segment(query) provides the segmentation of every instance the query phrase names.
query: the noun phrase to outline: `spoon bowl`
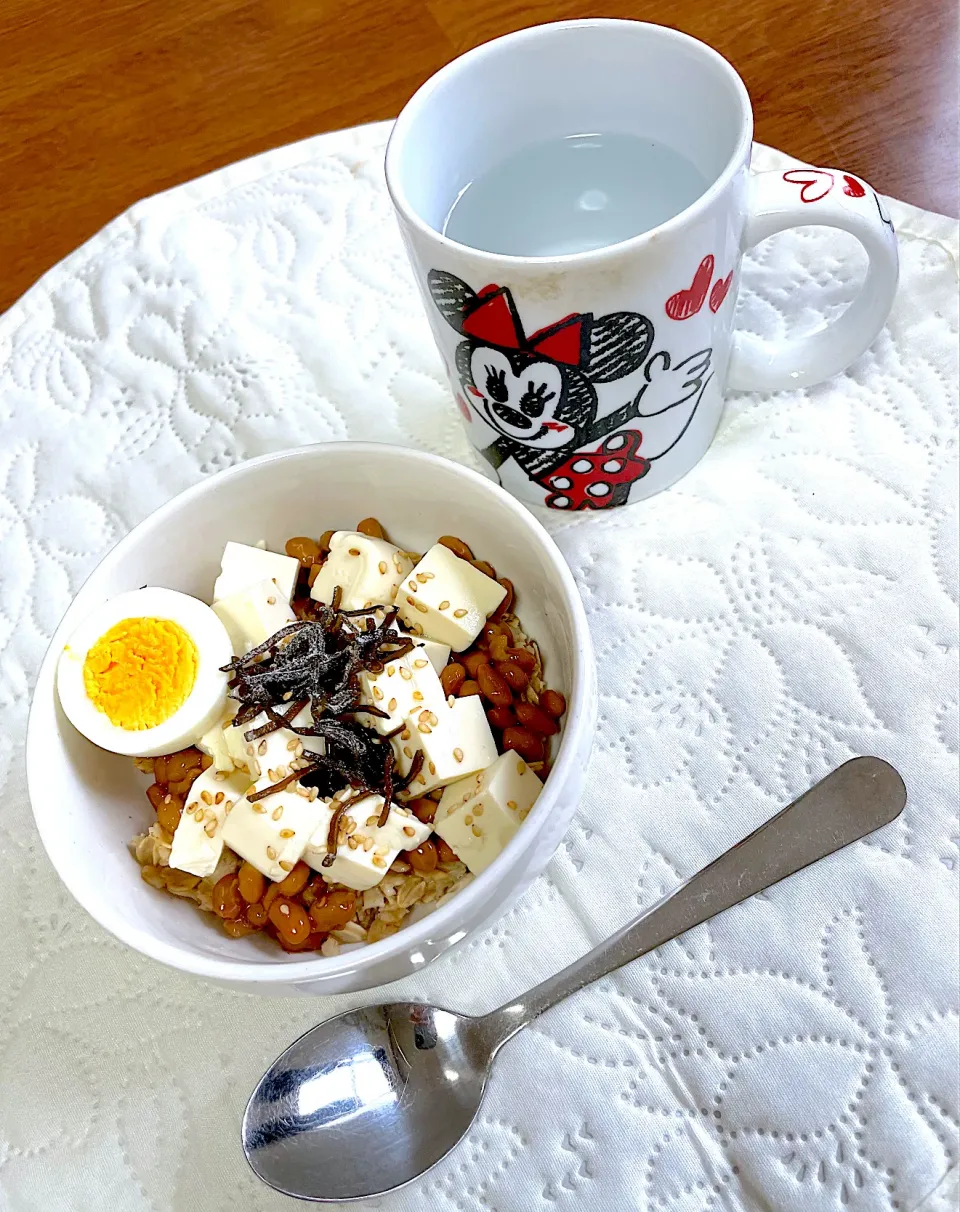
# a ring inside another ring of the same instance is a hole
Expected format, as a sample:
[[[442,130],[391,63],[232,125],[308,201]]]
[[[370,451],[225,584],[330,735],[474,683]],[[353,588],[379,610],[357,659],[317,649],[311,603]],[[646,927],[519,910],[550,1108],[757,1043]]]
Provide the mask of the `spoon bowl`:
[[[242,1126],[243,1147],[256,1174],[267,1183],[286,1194],[322,1201],[356,1199],[382,1192],[383,1174],[389,1172],[391,1188],[404,1185],[448,1153],[468,1130],[479,1108],[492,1054],[484,1019],[468,1017],[421,1003],[393,1003],[349,1011],[323,1023],[304,1034],[282,1054],[258,1084],[247,1107]]]

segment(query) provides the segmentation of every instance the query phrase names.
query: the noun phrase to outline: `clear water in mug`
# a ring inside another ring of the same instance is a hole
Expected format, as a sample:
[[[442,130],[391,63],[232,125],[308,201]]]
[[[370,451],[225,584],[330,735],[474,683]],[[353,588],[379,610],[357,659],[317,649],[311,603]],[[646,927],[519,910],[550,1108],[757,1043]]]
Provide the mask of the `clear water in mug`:
[[[462,244],[489,252],[522,256],[550,256],[583,252],[611,245],[652,229],[684,210],[706,190],[709,182],[687,158],[662,143],[627,133],[576,134],[544,141],[528,147],[498,163],[468,184],[456,199],[444,223],[443,234]]]

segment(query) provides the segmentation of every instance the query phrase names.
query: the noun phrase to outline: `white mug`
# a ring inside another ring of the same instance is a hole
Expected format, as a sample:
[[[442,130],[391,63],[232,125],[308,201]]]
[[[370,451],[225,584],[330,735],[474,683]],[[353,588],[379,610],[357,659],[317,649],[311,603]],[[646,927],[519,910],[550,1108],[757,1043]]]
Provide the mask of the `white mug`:
[[[482,45],[447,65],[416,92],[395,123],[386,154],[386,179],[419,287],[468,435],[496,471],[503,486],[525,502],[566,510],[599,509],[639,501],[675,483],[705,455],[720,422],[724,389],[775,390],[814,384],[844,369],[870,346],[890,312],[899,274],[893,226],[876,191],[854,175],[835,169],[798,167],[749,176],[753,113],[745,86],[731,65],[709,46],[672,29],[639,22],[590,18],[529,28]],[[528,146],[587,130],[655,139],[686,157],[710,184],[691,205],[650,231],[596,250],[548,257],[504,255],[472,249],[441,234],[445,220],[457,196],[479,175]],[[733,329],[733,314],[743,252],[777,231],[807,224],[834,226],[855,235],[867,252],[870,267],[860,294],[840,317],[810,334],[772,344]]]

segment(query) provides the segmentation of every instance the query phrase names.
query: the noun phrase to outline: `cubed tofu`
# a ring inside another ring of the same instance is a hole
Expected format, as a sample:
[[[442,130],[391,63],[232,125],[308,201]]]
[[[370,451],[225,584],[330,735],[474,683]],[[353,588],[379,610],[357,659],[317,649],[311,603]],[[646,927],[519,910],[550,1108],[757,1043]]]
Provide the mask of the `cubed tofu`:
[[[311,596],[315,601],[332,604],[334,590],[338,585],[342,591],[340,607],[345,610],[359,610],[392,602],[403,579],[412,569],[414,562],[391,543],[356,532],[335,532],[330,541],[330,550],[311,588]]]
[[[229,813],[244,794],[249,782],[244,774],[226,774],[210,767],[199,775],[190,788],[180,821],[174,833],[169,862],[171,867],[201,877],[211,875],[217,867],[224,845],[222,834],[223,826]]]
[[[213,600],[217,602],[265,580],[274,580],[282,599],[289,605],[294,595],[300,564],[295,558],[231,541],[225,545],[221,563],[221,572],[214,585]]]
[[[432,640],[416,639],[416,645],[430,661],[438,676],[448,662],[451,651],[450,644],[442,644]]]
[[[451,806],[441,819],[438,811],[433,828],[473,874],[479,874],[487,868],[513,837],[528,814],[542,788],[542,784],[536,775],[517,754],[509,752],[502,755],[478,780],[476,793],[466,800]]]
[[[227,773],[234,772],[235,765],[227,745],[226,730],[231,726],[238,707],[237,701],[228,699],[226,712],[222,719],[216,724],[196,742],[198,748],[213,759],[213,770]]]
[[[339,801],[351,793],[348,789],[327,802],[331,812],[321,821],[303,854],[304,861],[320,872],[326,881],[360,891],[373,887],[380,882],[401,850],[417,848],[429,837],[432,827],[421,822],[407,810],[392,804],[386,824],[382,828],[376,825],[385,803],[381,796],[372,794],[350,805],[341,821],[350,830],[339,844],[332,864],[324,867],[324,861],[328,856],[327,844],[331,817]]]
[[[242,656],[296,619],[288,599],[282,594],[274,580],[265,579],[227,596],[214,601],[212,608],[223,623],[230,637],[235,655]]]
[[[301,858],[308,843],[323,819],[329,820],[330,809],[325,800],[309,798],[305,789],[295,783],[254,803],[244,797],[237,802],[227,817],[222,830],[222,841],[272,881],[282,880]]]
[[[542,789],[542,782],[519,755],[509,751],[500,755],[492,764],[470,776],[447,785],[438,804],[434,822],[439,823],[454,809],[491,787],[504,802],[515,801],[520,812],[530,808]]]
[[[497,758],[496,745],[479,696],[468,696],[438,710],[425,709],[406,718],[404,730],[393,741],[400,773],[405,775],[410,771],[416,750],[421,749],[424,755],[423,767],[410,788],[418,796],[491,765]]]
[[[279,781],[286,774],[270,777],[268,771],[285,767],[287,773],[301,739],[289,729],[278,729],[257,740],[246,742],[245,734],[262,726],[268,719],[263,713],[242,725],[224,728],[224,740],[227,753],[237,768],[247,772],[251,780],[258,783],[258,787]],[[311,722],[310,708],[305,706],[292,721],[296,726],[305,726]],[[311,747],[311,738],[305,738],[307,748]]]
[[[361,701],[388,713],[387,718],[360,715],[359,719],[370,724],[383,735],[401,726],[407,716],[428,707],[437,712],[445,706],[445,696],[437,673],[427,656],[419,648],[401,657],[390,660],[379,674],[360,671]]]
[[[436,823],[442,820],[452,811],[473,797],[480,789],[484,771],[481,770],[471,775],[447,784],[437,805],[434,821]]]
[[[507,591],[497,582],[455,555],[443,545],[437,544],[428,551],[399,588],[394,601],[404,622],[420,636],[448,646],[459,653],[469,647],[479,634],[490,614],[499,606]]]

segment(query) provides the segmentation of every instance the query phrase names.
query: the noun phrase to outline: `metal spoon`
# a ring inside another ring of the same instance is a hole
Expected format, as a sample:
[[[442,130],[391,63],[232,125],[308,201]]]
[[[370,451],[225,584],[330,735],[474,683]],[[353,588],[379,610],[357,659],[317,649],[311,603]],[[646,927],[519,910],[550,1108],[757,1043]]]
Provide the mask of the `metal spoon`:
[[[386,1193],[409,1182],[442,1159],[466,1133],[478,1111],[491,1063],[503,1044],[536,1017],[573,993],[716,915],[895,819],[906,804],[906,788],[895,768],[875,757],[862,757],[847,762],[672,893],[584,957],[513,1002],[479,1018],[418,1003],[383,1004],[346,1012],[311,1029],[286,1050],[263,1076],[249,1100],[242,1126],[242,1146],[252,1168],[262,1180],[285,1194],[320,1202],[346,1201]]]

